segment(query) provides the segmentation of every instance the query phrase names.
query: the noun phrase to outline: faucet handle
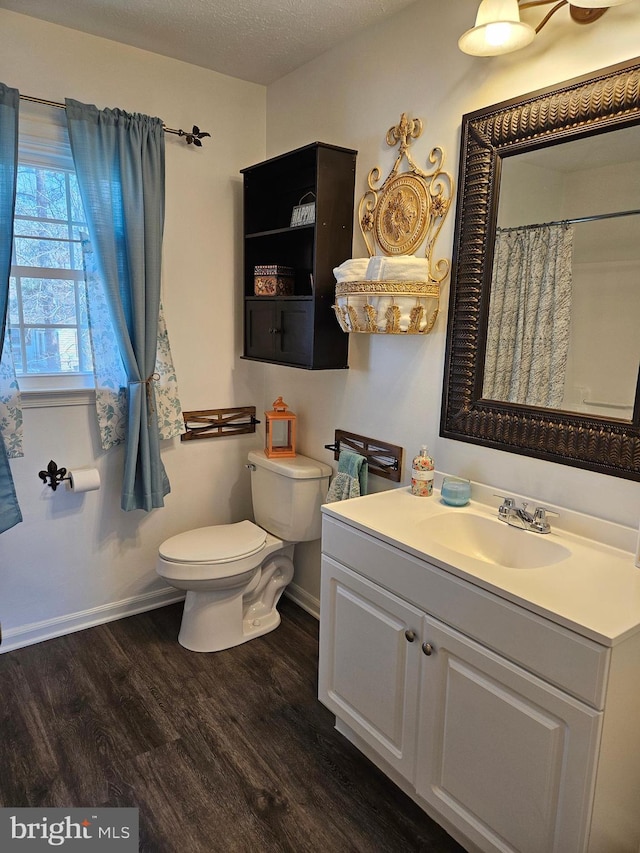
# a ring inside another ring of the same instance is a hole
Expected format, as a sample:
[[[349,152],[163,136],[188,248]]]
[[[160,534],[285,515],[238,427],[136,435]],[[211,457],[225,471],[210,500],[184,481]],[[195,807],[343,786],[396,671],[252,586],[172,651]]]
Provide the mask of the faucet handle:
[[[506,508],[510,508],[514,507],[516,502],[514,498],[505,496],[498,494],[494,494],[495,498],[496,497],[502,498],[503,502],[502,506]]]
[[[516,502],[514,498],[501,495],[497,494],[494,494],[495,497],[501,498],[503,502],[498,509],[498,516],[503,520],[507,520],[511,512],[516,506]]]
[[[533,524],[539,532],[547,533],[550,532],[550,525],[547,518],[548,515],[558,517],[559,514],[544,507],[538,506],[535,510],[533,518]]]
[[[539,506],[535,509],[534,517],[537,517],[539,513],[543,519],[546,515],[550,515],[555,517],[559,517],[559,513],[550,510],[545,507]]]

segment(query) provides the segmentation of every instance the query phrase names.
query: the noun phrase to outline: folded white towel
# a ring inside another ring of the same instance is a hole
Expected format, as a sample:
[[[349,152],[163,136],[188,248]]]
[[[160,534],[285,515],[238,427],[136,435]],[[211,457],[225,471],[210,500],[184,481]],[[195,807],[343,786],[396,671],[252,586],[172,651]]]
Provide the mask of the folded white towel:
[[[374,256],[369,259],[365,279],[375,281],[385,280],[400,281],[429,281],[429,263],[427,259],[410,256]]]
[[[341,283],[351,281],[359,281],[365,278],[366,273],[369,262],[369,258],[361,258],[357,259],[351,259],[347,260],[333,270],[337,283]]]

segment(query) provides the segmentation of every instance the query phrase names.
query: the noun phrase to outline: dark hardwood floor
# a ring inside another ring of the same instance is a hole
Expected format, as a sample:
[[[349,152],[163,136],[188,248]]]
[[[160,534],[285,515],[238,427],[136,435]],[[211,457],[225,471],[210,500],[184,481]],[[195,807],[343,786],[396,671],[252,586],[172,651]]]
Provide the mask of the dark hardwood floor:
[[[188,653],[176,640],[183,605],[170,606],[0,655],[0,806],[135,807],[140,808],[140,850],[155,853],[259,853],[408,852],[459,853],[463,850],[333,728],[333,716],[317,701],[317,621],[289,601],[281,601],[282,625],[274,632],[236,648],[213,654]]]

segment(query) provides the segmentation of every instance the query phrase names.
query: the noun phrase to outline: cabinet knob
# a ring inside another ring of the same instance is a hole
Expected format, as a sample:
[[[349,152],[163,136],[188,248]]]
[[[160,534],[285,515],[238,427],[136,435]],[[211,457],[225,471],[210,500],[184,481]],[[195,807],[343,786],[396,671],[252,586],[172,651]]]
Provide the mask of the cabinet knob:
[[[416,633],[412,630],[406,630],[405,633],[405,637],[408,642],[413,643],[416,638]]]
[[[423,653],[427,656],[431,656],[432,653],[434,649],[433,648],[431,644],[425,641],[422,645],[422,649]]]

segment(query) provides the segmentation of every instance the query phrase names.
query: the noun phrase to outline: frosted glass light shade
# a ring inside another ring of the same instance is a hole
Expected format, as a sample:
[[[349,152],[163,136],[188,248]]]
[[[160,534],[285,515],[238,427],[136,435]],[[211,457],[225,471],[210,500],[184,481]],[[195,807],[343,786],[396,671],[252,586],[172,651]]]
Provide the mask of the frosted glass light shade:
[[[606,8],[624,4],[630,2],[630,0],[570,0],[570,5],[582,8]]]
[[[482,0],[476,18],[475,26],[460,37],[458,44],[460,50],[470,55],[483,56],[494,56],[517,50],[530,44],[535,37],[535,31],[533,27],[520,21],[518,4],[517,0]]]

